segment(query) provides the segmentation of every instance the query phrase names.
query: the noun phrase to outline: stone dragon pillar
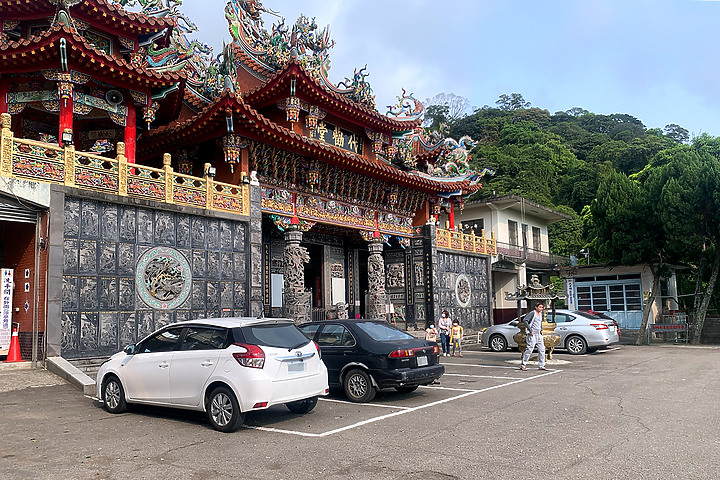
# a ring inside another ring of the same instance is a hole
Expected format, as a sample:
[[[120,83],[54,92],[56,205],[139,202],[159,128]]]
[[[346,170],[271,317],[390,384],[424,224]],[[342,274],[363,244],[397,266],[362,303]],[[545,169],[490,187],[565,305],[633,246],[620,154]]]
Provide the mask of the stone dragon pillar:
[[[379,240],[372,240],[368,246],[369,251],[368,266],[368,281],[367,318],[374,319],[385,320],[387,311],[388,299],[385,287],[386,278],[385,273],[384,259],[382,254],[383,250],[383,243]]]
[[[304,265],[310,261],[309,255],[307,249],[299,245],[302,239],[302,232],[296,229],[288,229],[285,233],[285,237],[286,243],[283,255],[284,269],[284,310],[283,315],[287,318],[293,319],[297,324],[311,321],[311,292],[305,289],[304,282]]]

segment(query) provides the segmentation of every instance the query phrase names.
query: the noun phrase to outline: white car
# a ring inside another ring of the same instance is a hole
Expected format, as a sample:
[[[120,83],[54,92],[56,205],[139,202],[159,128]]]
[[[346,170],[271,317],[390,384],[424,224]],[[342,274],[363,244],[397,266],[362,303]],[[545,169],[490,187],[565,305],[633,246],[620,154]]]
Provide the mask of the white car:
[[[114,355],[100,367],[97,378],[97,396],[108,412],[117,413],[125,411],[129,403],[147,404],[202,411],[206,412],[212,426],[223,433],[237,430],[243,423],[245,412],[264,409],[276,404],[285,404],[291,412],[302,414],[310,412],[315,406],[319,396],[328,394],[328,374],[317,345],[306,337],[291,320],[260,318],[221,318],[181,322],[168,325]]]
[[[557,348],[565,349],[571,354],[578,355],[594,351],[600,348],[605,348],[618,343],[620,338],[620,330],[616,321],[606,315],[579,311],[572,311],[557,309],[555,315],[556,324],[555,333],[560,336],[560,342]],[[518,319],[517,318],[508,323],[495,325],[483,329],[481,336],[481,344],[485,347],[489,347],[492,351],[499,352],[505,351],[508,347],[516,348],[517,344],[514,339],[514,335],[520,331]],[[551,321],[552,313],[548,311],[547,315],[548,321]]]

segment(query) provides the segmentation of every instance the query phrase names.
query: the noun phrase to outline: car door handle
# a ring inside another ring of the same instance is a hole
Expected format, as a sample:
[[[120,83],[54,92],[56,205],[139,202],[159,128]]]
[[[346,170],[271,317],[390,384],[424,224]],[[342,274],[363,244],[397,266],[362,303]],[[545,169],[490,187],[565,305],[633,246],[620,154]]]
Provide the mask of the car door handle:
[[[167,368],[169,367],[169,363],[167,362],[163,362],[158,365],[161,368]]]
[[[214,362],[206,360],[200,364],[204,367],[208,367],[214,365]]]
[[[354,354],[354,351],[350,350],[343,351],[343,354],[346,355],[350,355]]]

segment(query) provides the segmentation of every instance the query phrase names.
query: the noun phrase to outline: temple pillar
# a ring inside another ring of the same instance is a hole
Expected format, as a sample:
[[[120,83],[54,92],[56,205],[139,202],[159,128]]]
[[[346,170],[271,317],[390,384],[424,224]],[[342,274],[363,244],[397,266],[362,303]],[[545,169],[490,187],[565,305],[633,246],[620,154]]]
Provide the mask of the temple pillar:
[[[450,202],[450,207],[448,215],[449,225],[449,229],[451,230],[455,230],[455,219],[454,202],[451,197]]]
[[[8,113],[7,101],[8,85],[8,78],[0,78],[0,113]]]
[[[311,291],[305,289],[304,280],[304,265],[310,261],[309,254],[306,248],[300,246],[302,238],[302,232],[294,228],[285,231],[285,239],[286,243],[283,255],[284,271],[284,286],[283,315],[287,318],[293,319],[297,323],[303,323],[311,320]]]
[[[64,99],[60,99],[59,104],[59,131],[58,138],[60,143],[62,143],[62,135],[64,131],[68,129],[74,132],[73,127],[73,100],[72,93],[70,93],[69,97]]]
[[[385,320],[387,316],[388,299],[385,287],[385,283],[386,277],[385,272],[383,252],[383,244],[381,239],[373,239],[368,245],[369,254],[368,261],[368,289],[366,311],[366,315],[367,319]]]
[[[127,104],[128,111],[124,131],[125,155],[127,159],[127,163],[135,163],[136,137],[137,139],[136,130],[136,108],[132,97]]]

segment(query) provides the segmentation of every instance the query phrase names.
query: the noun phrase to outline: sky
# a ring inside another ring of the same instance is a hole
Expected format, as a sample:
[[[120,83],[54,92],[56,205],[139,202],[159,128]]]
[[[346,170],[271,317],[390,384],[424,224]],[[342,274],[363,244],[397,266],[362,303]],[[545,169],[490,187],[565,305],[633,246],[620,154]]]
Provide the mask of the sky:
[[[720,40],[720,0],[294,0],[263,0],[263,6],[279,12],[291,26],[300,14],[315,18],[319,27],[329,26],[336,44],[330,51],[331,67],[328,78],[335,84],[352,75],[354,69],[366,66],[379,111],[386,114],[387,106],[395,103],[403,88],[423,102],[439,93],[451,93],[469,99],[471,107],[493,106],[501,94],[519,93],[533,105],[553,113],[579,107],[597,114],[625,113],[636,117],[648,128],[660,128],[673,123],[686,128],[692,136],[704,133],[720,137]],[[200,28],[192,37],[210,45],[219,54],[223,41],[231,41],[223,11],[227,0],[184,0],[181,10]],[[265,26],[269,31],[275,18],[265,14]]]

